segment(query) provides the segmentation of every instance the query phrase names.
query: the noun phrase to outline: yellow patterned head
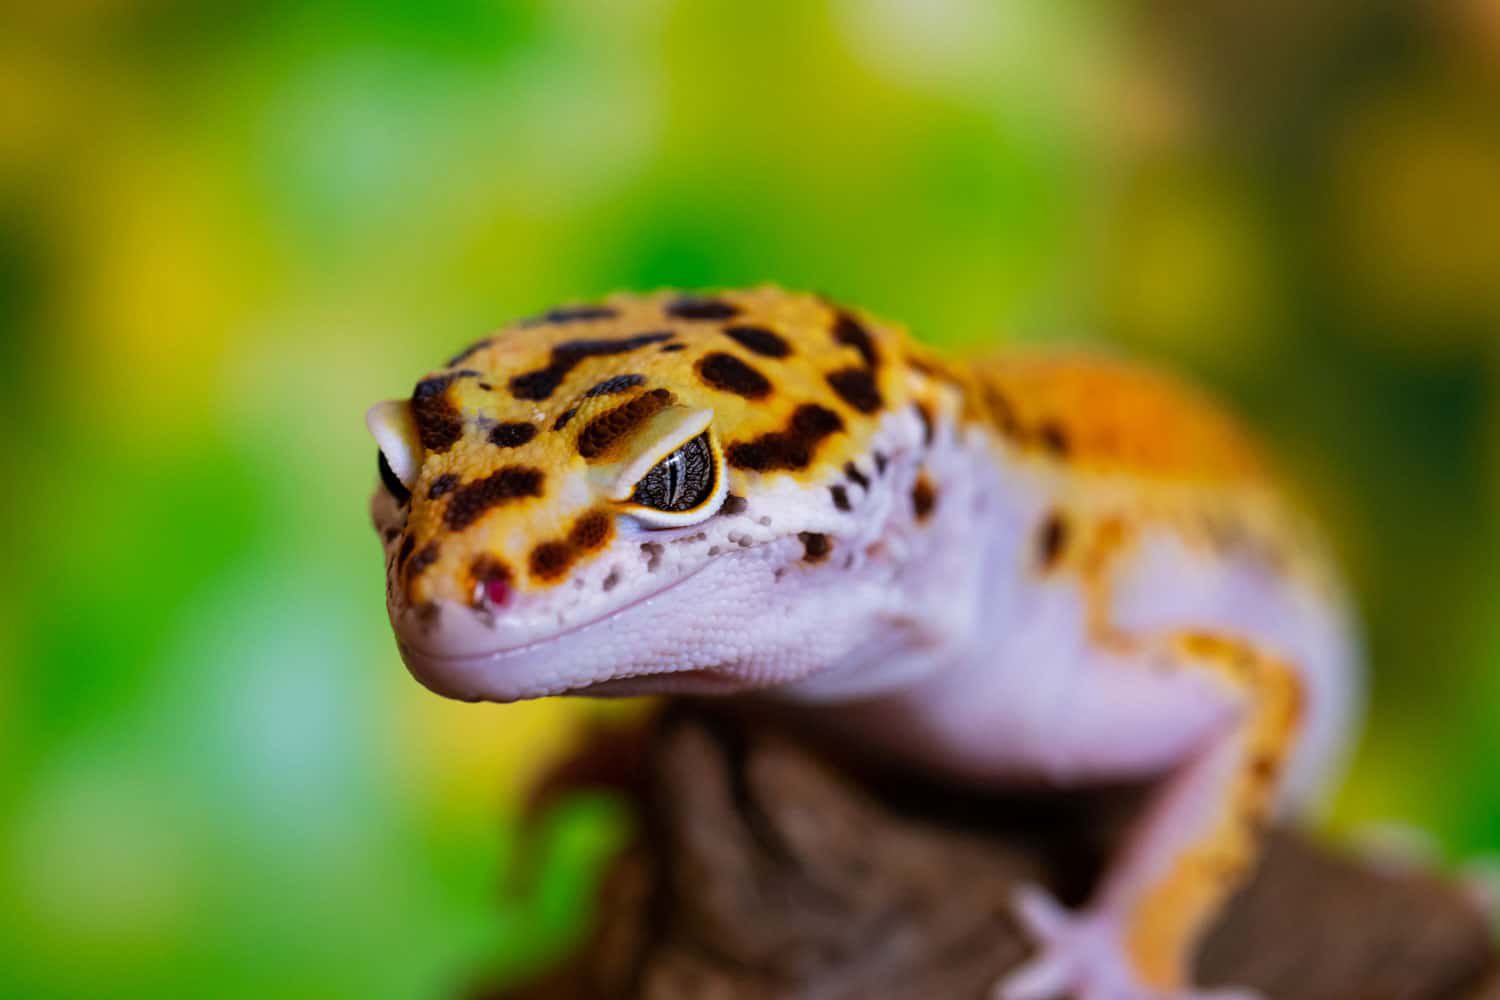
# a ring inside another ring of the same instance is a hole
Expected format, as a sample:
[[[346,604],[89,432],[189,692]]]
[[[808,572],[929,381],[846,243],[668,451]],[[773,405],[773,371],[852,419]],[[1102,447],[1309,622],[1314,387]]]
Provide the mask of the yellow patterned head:
[[[905,339],[900,333],[813,296],[759,289],[706,296],[616,296],[599,304],[561,308],[503,329],[468,348],[417,383],[409,398],[376,405],[366,419],[380,447],[382,480],[373,508],[388,554],[388,602],[407,661],[426,683],[458,696],[506,698],[580,686],[630,670],[655,673],[640,662],[547,680],[509,669],[507,685],[495,681],[495,657],[604,620],[733,558],[740,566],[733,579],[744,581],[752,563],[781,573],[827,563],[838,540],[856,535],[851,500],[874,495],[888,464],[905,453],[907,436],[930,434],[931,408],[915,409]],[[892,437],[875,468],[880,435]],[[705,653],[687,671],[712,667]],[[489,667],[454,667],[466,658]]]

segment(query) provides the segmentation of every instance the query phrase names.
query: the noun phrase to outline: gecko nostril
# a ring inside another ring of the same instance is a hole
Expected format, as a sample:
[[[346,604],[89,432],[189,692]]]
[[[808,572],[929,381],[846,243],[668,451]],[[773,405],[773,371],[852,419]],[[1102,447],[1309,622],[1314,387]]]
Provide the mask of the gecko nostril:
[[[483,585],[483,593],[488,602],[496,607],[502,607],[509,603],[511,595],[511,586],[505,579],[497,577],[485,581]]]

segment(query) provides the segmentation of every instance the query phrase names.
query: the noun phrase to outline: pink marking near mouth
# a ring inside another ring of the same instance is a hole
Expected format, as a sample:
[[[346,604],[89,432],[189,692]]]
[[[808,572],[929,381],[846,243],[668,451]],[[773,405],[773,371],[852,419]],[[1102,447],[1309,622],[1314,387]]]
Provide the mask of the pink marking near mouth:
[[[499,578],[493,578],[486,581],[483,586],[485,598],[496,607],[503,607],[508,604],[511,596],[511,587],[506,580]]]

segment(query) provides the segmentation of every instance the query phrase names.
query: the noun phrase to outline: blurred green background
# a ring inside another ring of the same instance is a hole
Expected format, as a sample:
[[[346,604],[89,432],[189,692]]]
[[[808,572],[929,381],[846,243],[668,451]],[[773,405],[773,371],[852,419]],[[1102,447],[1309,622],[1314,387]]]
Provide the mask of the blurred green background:
[[[424,693],[401,669],[383,616],[381,558],[364,509],[375,473],[362,410],[506,318],[616,289],[780,282],[861,303],[947,346],[1010,338],[1104,338],[1194,372],[1237,402],[1269,436],[1331,528],[1365,611],[1375,681],[1369,732],[1333,818],[1339,831],[1389,819],[1430,829],[1451,861],[1500,846],[1500,545],[1500,2],[1388,2],[855,0],[745,4],[384,0],[350,5],[90,0],[8,6],[0,16],[0,432],[11,467],[0,626],[12,662],[0,682],[0,994],[435,996],[543,961],[576,932],[595,870],[629,827],[617,803],[582,797],[554,810],[533,850],[513,822],[526,785],[583,719],[614,710],[585,704],[458,706]]]

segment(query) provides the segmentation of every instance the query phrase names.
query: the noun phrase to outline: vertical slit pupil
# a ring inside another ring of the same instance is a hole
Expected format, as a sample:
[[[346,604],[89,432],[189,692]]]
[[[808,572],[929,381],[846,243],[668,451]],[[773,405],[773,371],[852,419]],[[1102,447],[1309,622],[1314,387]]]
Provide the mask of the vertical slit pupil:
[[[637,483],[631,498],[633,502],[667,512],[689,510],[701,504],[712,493],[716,479],[711,449],[705,432],[672,453],[656,465]]]

